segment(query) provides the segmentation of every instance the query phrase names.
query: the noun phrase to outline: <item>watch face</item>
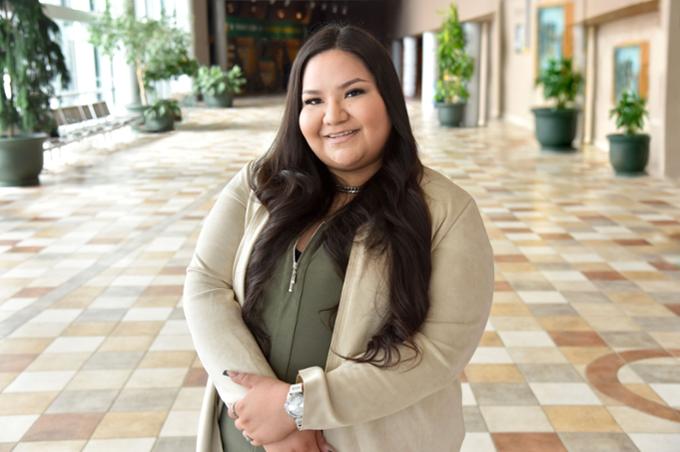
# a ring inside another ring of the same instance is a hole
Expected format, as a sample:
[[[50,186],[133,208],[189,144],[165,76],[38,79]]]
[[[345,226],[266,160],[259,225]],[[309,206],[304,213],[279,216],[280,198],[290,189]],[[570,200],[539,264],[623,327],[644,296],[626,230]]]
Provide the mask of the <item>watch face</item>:
[[[303,412],[303,406],[304,398],[300,395],[296,395],[289,400],[287,404],[287,408],[290,414],[295,417],[302,416]]]

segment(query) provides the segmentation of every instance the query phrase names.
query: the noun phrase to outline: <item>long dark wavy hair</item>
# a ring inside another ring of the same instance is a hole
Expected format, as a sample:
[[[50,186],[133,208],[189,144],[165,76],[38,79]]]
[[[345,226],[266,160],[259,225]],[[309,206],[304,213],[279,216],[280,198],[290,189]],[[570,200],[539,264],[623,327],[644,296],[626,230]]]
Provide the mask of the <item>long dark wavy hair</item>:
[[[389,308],[379,330],[367,343],[365,352],[359,357],[342,357],[358,362],[367,362],[379,367],[393,367],[402,360],[398,346],[403,344],[416,353],[409,360],[419,356],[420,350],[412,338],[425,320],[429,307],[429,284],[431,272],[431,218],[419,183],[423,174],[423,166],[419,158],[399,80],[390,58],[384,47],[366,31],[353,26],[327,25],[311,36],[301,48],[292,66],[282,123],[269,151],[253,164],[250,186],[269,214],[268,221],[255,242],[246,272],[246,293],[242,311],[243,318],[267,357],[270,350],[270,338],[261,325],[261,297],[275,265],[292,241],[313,223],[327,216],[336,192],[334,176],[312,151],[301,132],[298,121],[303,105],[301,96],[303,75],[307,64],[315,55],[334,48],[348,52],[360,59],[373,76],[386,107],[392,128],[383,151],[382,166],[364,186],[361,192],[327,221],[321,238],[323,245],[332,257],[339,273],[343,278],[358,227],[366,227],[367,233],[363,235],[368,252],[386,257],[389,274]]]

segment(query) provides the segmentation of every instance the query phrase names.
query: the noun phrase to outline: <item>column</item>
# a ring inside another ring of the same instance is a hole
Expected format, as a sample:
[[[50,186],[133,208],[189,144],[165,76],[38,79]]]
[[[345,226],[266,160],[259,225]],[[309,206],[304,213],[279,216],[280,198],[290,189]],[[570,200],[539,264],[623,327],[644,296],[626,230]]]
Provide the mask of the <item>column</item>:
[[[490,55],[491,61],[490,68],[490,78],[489,117],[495,119],[501,117],[501,84],[501,76],[503,68],[502,65],[502,17],[502,9],[499,7],[496,14],[494,15],[493,22],[488,23],[490,38]]]
[[[660,9],[665,50],[663,57],[666,61],[666,71],[662,87],[660,91],[663,108],[661,129],[662,127],[661,160],[661,174],[667,177],[680,178],[680,153],[677,152],[680,141],[680,90],[680,53],[677,46],[680,41],[680,3],[674,0],[661,0]],[[650,151],[654,148],[654,143],[650,143],[652,147]]]
[[[586,51],[585,78],[584,123],[583,144],[592,144],[594,139],[595,97],[596,93],[595,89],[596,81],[597,64],[596,53],[596,36],[597,30],[596,26],[587,26]]]
[[[437,58],[437,40],[436,33],[432,32],[424,32],[422,43],[422,79],[421,98],[423,114],[429,114],[435,111],[434,102],[435,89],[438,75]]]
[[[408,36],[408,37],[403,38],[403,69],[402,86],[405,97],[409,98],[414,97],[416,93],[417,73],[417,41],[415,37]]]
[[[225,4],[224,0],[214,0],[214,10],[215,14],[214,18],[215,42],[215,47],[217,62],[223,69],[227,69],[228,62],[227,59],[227,48],[226,25],[226,19]]]
[[[191,27],[193,54],[197,61],[202,65],[209,65],[210,63],[208,24],[209,20],[208,15],[208,7],[207,0],[192,0],[190,5],[191,9]]]
[[[479,103],[480,95],[479,91],[480,83],[480,23],[476,22],[466,22],[462,24],[466,38],[466,45],[465,49],[467,53],[473,57],[474,63],[474,69],[472,77],[468,83],[468,88],[469,96],[465,110],[465,114],[463,124],[467,127],[475,127],[478,125]]]
[[[402,58],[402,41],[397,39],[392,41],[391,50],[391,55],[394,66],[398,76],[401,81],[402,79],[402,67],[403,63]]]
[[[479,63],[479,96],[478,119],[478,125],[482,126],[486,125],[488,113],[489,69],[489,37],[490,31],[489,22],[486,21],[481,24],[480,54]]]

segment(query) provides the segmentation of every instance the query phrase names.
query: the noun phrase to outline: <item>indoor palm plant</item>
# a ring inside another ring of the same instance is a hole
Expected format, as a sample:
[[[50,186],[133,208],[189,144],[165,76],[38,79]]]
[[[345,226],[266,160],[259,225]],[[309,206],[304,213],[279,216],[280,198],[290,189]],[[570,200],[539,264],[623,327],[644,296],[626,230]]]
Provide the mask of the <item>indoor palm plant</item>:
[[[649,148],[650,138],[649,134],[640,133],[644,125],[644,117],[649,115],[646,106],[646,99],[639,96],[635,91],[624,91],[620,96],[614,108],[610,110],[610,117],[615,117],[616,127],[625,133],[607,135],[610,147],[610,161],[617,174],[636,174],[643,173],[649,159]]]
[[[576,134],[578,114],[578,109],[573,104],[582,84],[582,75],[573,69],[572,60],[568,58],[549,59],[547,66],[540,73],[536,80],[536,86],[543,86],[543,94],[545,99],[554,105],[532,109],[536,119],[536,136],[542,148],[548,148],[558,150],[572,150],[572,143]]]
[[[199,68],[196,80],[196,84],[207,105],[215,107],[231,107],[233,104],[233,95],[241,92],[241,87],[247,82],[243,75],[241,69],[238,65],[234,65],[229,71],[225,72],[218,66],[213,66],[209,67],[205,66]]]
[[[52,81],[58,77],[65,87],[69,81],[69,75],[58,41],[59,29],[56,23],[46,16],[38,0],[0,0],[0,81],[4,81],[0,86],[0,185],[34,185],[39,183],[39,176],[43,166],[43,141],[48,136],[44,132],[53,129],[54,124],[49,111],[49,102],[54,93]]]
[[[469,96],[467,84],[473,74],[474,64],[472,57],[465,52],[465,35],[458,18],[456,6],[452,4],[448,15],[442,25],[442,29],[437,35],[438,42],[437,57],[439,76],[436,87],[435,98],[440,124],[447,126],[459,126],[463,118],[466,102]]]
[[[149,90],[153,89],[153,82],[170,79],[182,75],[195,75],[198,63],[188,56],[189,38],[188,34],[170,23],[170,19],[163,13],[160,20],[146,18],[140,19],[136,17],[131,2],[128,0],[123,15],[113,18],[108,0],[104,13],[90,24],[90,42],[97,47],[105,54],[111,56],[119,49],[124,49],[128,64],[134,67],[142,106],[139,111],[150,104]]]

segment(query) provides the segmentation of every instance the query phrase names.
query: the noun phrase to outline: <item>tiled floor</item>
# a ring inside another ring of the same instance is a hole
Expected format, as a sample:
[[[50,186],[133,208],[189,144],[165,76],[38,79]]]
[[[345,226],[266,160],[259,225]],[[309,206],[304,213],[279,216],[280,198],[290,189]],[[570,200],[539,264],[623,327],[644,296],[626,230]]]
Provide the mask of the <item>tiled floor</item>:
[[[222,186],[237,169],[269,146],[281,113],[280,99],[241,100],[239,108],[227,111],[191,110],[177,132],[157,137],[130,137],[117,146],[113,137],[60,153],[39,188],[0,188],[0,451],[191,451],[205,376],[195,354],[179,302],[185,269],[192,252],[201,222]],[[409,107],[425,162],[448,175],[477,199],[496,253],[497,277],[493,312],[481,345],[464,373],[464,409],[468,433],[463,448],[467,451],[679,451],[680,443],[680,183],[655,178],[614,178],[604,154],[592,149],[567,155],[538,151],[529,132],[499,123],[481,129],[447,130],[424,118],[415,103]]]

